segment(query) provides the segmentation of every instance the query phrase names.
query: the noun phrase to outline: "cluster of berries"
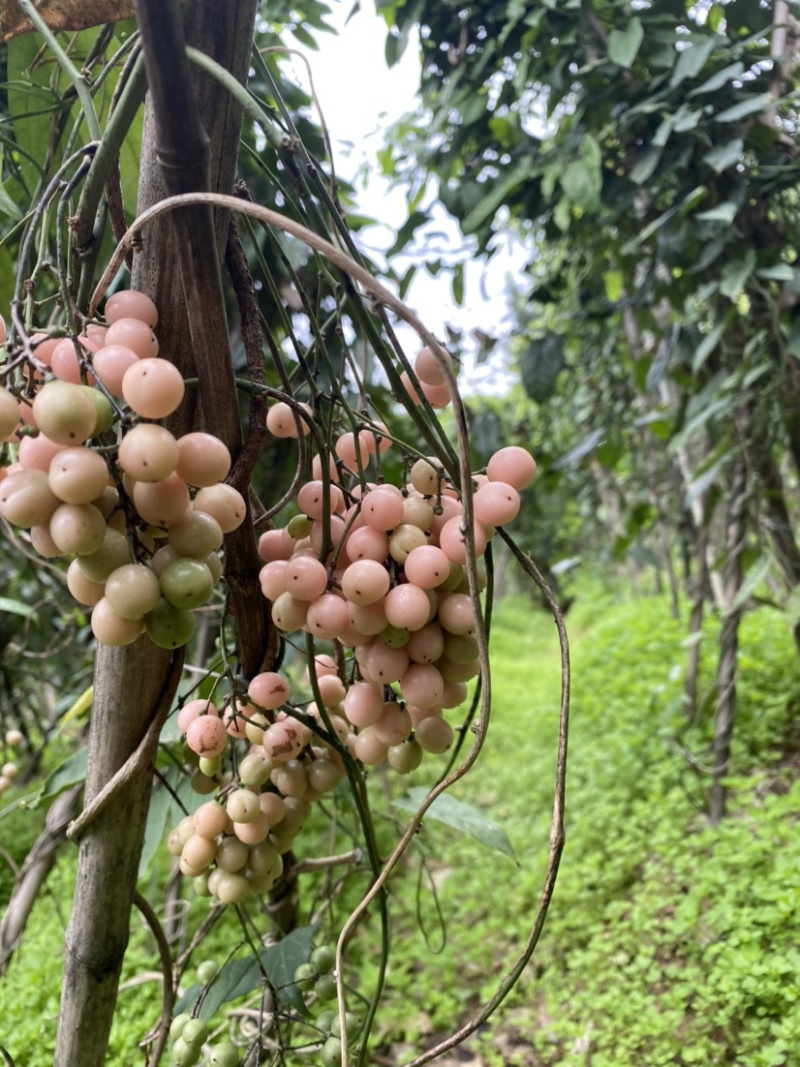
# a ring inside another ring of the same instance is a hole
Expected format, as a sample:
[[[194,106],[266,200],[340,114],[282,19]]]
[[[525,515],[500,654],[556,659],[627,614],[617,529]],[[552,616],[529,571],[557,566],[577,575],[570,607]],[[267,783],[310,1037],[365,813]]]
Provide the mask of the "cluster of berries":
[[[34,360],[21,400],[5,387],[0,387],[0,440],[16,445],[16,459],[0,467],[0,514],[12,524],[29,530],[31,544],[43,558],[73,557],[67,572],[67,584],[76,601],[92,608],[91,626],[98,640],[109,645],[127,645],[146,632],[155,644],[171,649],[187,643],[195,627],[193,609],[204,605],[221,575],[220,549],[224,535],[245,521],[245,501],[225,480],[232,462],[227,447],[211,434],[195,432],[177,438],[158,422],[175,412],[184,398],[184,381],[173,364],[158,358],[155,305],[143,294],[129,290],[112,295],[104,309],[109,326],[90,324],[80,337],[60,339],[34,334],[29,341]]]

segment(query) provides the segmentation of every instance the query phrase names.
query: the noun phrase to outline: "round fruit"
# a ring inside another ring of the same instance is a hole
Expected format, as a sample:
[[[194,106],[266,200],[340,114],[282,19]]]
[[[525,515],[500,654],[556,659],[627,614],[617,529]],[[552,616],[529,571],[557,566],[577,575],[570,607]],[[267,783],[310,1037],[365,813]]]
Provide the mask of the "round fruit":
[[[179,559],[164,568],[159,578],[162,595],[173,605],[186,610],[202,606],[208,599],[214,587],[212,575],[208,568],[203,562],[193,559]]]
[[[110,606],[107,600],[104,596],[93,608],[91,619],[91,625],[93,633],[97,640],[104,644],[119,647],[130,644],[138,638],[143,631],[143,624],[141,620],[127,620],[117,614]]]
[[[217,438],[210,434],[202,432],[193,432],[184,435],[178,439],[179,456],[177,470],[180,476],[190,485],[198,488],[211,486],[224,481],[231,467],[231,457],[227,446]]]
[[[340,1039],[330,1036],[322,1047],[321,1058],[322,1067],[337,1067],[341,1064],[342,1048],[342,1043]]]
[[[165,360],[152,358],[138,360],[127,369],[122,381],[122,394],[126,402],[135,413],[146,419],[162,419],[176,411],[182,401],[185,391],[183,378],[177,367]]]
[[[60,503],[50,487],[47,473],[36,470],[20,470],[5,477],[0,485],[0,515],[13,525],[29,528],[33,526],[47,524]]]
[[[151,328],[147,323],[132,317],[122,317],[115,320],[105,333],[104,345],[120,344],[132,349],[137,355],[140,360],[157,356],[159,349],[159,344]]]
[[[302,991],[310,991],[313,987],[318,972],[314,966],[310,963],[303,963],[296,968],[293,978],[295,985]]]
[[[175,470],[179,456],[178,447],[175,437],[164,427],[150,423],[144,423],[136,426],[125,435],[120,444],[118,457],[120,465],[124,472],[140,482],[157,482],[167,478]]]
[[[337,995],[336,981],[331,974],[324,974],[317,978],[314,984],[314,991],[318,999],[323,1002],[333,1001]]]
[[[127,564],[113,571],[106,580],[105,595],[110,605],[117,614],[126,619],[140,619],[155,609],[161,597],[159,579],[150,568],[139,564]]]
[[[329,945],[322,945],[313,950],[311,957],[311,964],[319,975],[326,974],[332,972],[335,965],[335,952]]]
[[[246,514],[246,503],[241,494],[235,488],[225,483],[221,482],[211,486],[201,488],[195,498],[194,505],[196,510],[208,513],[215,518],[224,533],[229,533],[238,528],[244,521]]]
[[[487,466],[487,474],[491,482],[499,481],[504,482],[518,490],[526,488],[534,479],[536,472],[536,463],[532,456],[523,448],[516,446],[508,446],[501,449],[491,457]]]
[[[359,1019],[354,1013],[345,1012],[345,1031],[348,1037],[352,1036],[357,1032],[359,1025]],[[336,1013],[331,1023],[330,1028],[331,1036],[337,1038],[341,1038],[341,1028],[338,1013]]]
[[[203,758],[213,758],[218,756],[225,750],[227,743],[227,734],[224,722],[215,715],[206,714],[199,716],[189,724],[186,733],[186,740],[191,749]],[[201,766],[202,773],[208,773],[205,769]]]
[[[153,643],[162,648],[171,650],[185,645],[194,633],[195,621],[193,614],[189,611],[178,608],[162,597],[155,609],[145,616],[145,625],[147,633]],[[222,728],[224,733],[224,724]]]
[[[202,985],[208,985],[216,978],[219,972],[219,968],[215,961],[207,960],[200,963],[196,970],[197,980]]]
[[[140,320],[152,328],[156,326],[158,319],[158,314],[155,304],[146,294],[136,290],[120,290],[107,299],[104,310],[104,316],[107,322],[111,324],[122,318],[128,317]]]
[[[49,464],[48,475],[50,488],[63,502],[71,504],[89,504],[102,494],[108,483],[108,469],[102,455],[84,446],[62,448]]]
[[[208,1057],[208,1067],[239,1067],[240,1061],[239,1048],[232,1042],[226,1041],[212,1047],[209,1052]]]
[[[173,1019],[169,1029],[169,1037],[173,1041],[180,1037],[187,1022],[191,1019],[191,1015],[188,1013],[181,1013]]]
[[[15,396],[4,387],[0,385],[0,440],[4,440],[12,434],[20,423],[19,404]]]
[[[32,405],[35,424],[50,440],[65,445],[79,445],[93,435],[97,422],[97,415],[95,407],[91,400],[78,385],[58,380],[51,380],[39,391]]]

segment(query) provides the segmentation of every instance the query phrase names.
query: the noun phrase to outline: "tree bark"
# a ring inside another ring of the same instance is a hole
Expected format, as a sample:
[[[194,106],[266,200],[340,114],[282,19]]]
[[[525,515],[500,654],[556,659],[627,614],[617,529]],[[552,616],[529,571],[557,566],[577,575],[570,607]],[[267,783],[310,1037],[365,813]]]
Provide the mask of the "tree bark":
[[[66,957],[55,1067],[104,1067],[122,962],[129,935],[129,921],[151,790],[152,772],[149,765],[131,778],[105,809],[90,823],[81,839],[77,881],[72,913],[66,935]],[[135,752],[154,715],[163,715],[171,704],[180,674],[181,657],[158,649],[144,636],[132,645],[121,649],[100,647],[97,654],[85,800],[87,806]],[[183,253],[166,222],[148,232],[133,265],[132,285],[152,296],[159,310],[159,337],[162,356],[175,362],[185,375],[193,375],[195,361],[179,264]],[[213,0],[198,0],[191,6],[186,29],[190,43],[207,52],[244,82],[249,60],[255,14],[256,0],[221,5]],[[210,142],[209,169],[211,188],[229,193],[233,182],[242,111],[208,77],[193,77],[202,119]],[[139,209],[164,196],[150,114],[143,139]],[[180,424],[169,427],[180,432],[200,427],[201,405],[182,405]],[[218,405],[209,403],[204,428],[214,432]],[[227,221],[216,220],[218,247],[224,248]],[[227,361],[227,343],[216,359]],[[175,7],[160,0],[158,7]]]
[[[713,774],[709,805],[709,816],[712,824],[717,825],[724,816],[726,808],[726,791],[723,778],[728,774],[736,708],[736,687],[738,648],[738,633],[743,611],[742,606],[734,607],[735,599],[741,587],[743,578],[741,555],[746,536],[746,505],[747,471],[744,459],[741,455],[735,462],[731,479],[726,528],[726,541],[727,553],[723,569],[723,621],[720,635],[717,677],[717,700],[714,729],[713,754]]]
[[[693,591],[689,622],[689,637],[690,641],[684,685],[685,712],[690,719],[695,715],[697,708],[698,680],[702,639],[702,626],[705,602],[708,596],[707,533],[704,525],[695,530],[695,549],[696,559]]]

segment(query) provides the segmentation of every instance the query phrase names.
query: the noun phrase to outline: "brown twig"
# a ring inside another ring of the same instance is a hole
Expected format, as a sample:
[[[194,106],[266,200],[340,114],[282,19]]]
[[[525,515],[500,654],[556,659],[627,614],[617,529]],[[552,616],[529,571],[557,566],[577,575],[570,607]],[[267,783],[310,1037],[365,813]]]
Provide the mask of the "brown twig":
[[[403,1067],[419,1067],[461,1043],[478,1029],[496,1010],[514,986],[529,962],[539,940],[554,889],[565,840],[564,819],[570,689],[570,672],[568,640],[562,612],[552,592],[533,561],[523,553],[505,530],[499,527],[498,532],[526,573],[531,577],[542,592],[552,612],[558,632],[561,654],[561,694],[558,749],[557,753],[553,813],[551,825],[548,860],[539,903],[532,928],[522,951],[494,995],[473,1018],[446,1039],[408,1063]]]
[[[248,381],[257,386],[264,386],[263,346],[265,340],[261,328],[261,318],[254,286],[235,221],[231,220],[225,257],[226,265],[236,297],[240,318],[242,340],[245,353]],[[262,391],[257,390],[250,394],[247,435],[227,481],[241,493],[246,494],[252,472],[266,437],[266,400]]]
[[[157,1067],[167,1041],[174,1002],[174,992],[171,956],[164,932],[157,916],[148,901],[139,891],[135,889],[133,901],[153,934],[158,947],[163,975],[162,1009],[155,1040],[155,1045],[148,1061],[148,1067]]]

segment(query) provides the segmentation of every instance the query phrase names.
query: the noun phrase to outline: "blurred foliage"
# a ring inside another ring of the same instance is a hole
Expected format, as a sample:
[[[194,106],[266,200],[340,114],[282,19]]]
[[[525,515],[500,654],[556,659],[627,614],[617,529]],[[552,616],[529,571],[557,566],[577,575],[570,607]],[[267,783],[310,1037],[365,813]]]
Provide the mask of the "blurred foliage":
[[[744,450],[748,459],[751,527],[773,528],[781,522],[770,509],[783,492],[773,477],[775,464],[796,483],[800,464],[797,407],[800,349],[800,272],[795,259],[800,230],[795,73],[796,9],[789,4],[785,35],[778,5],[746,0],[698,5],[549,4],[481,2],[465,5],[383,0],[378,6],[387,24],[387,59],[394,63],[418,27],[421,53],[420,109],[398,122],[380,158],[384,173],[408,185],[409,238],[424,218],[433,185],[440,200],[480,249],[492,255],[493,237],[511,229],[530,249],[527,285],[515,295],[511,346],[523,387],[548,425],[541,468],[555,480],[566,479],[590,498],[614,560],[656,561],[664,535],[687,556],[699,502],[708,520],[726,486],[733,461]],[[775,554],[788,587],[800,577],[780,547]],[[565,556],[579,551],[579,544],[563,545]]]

